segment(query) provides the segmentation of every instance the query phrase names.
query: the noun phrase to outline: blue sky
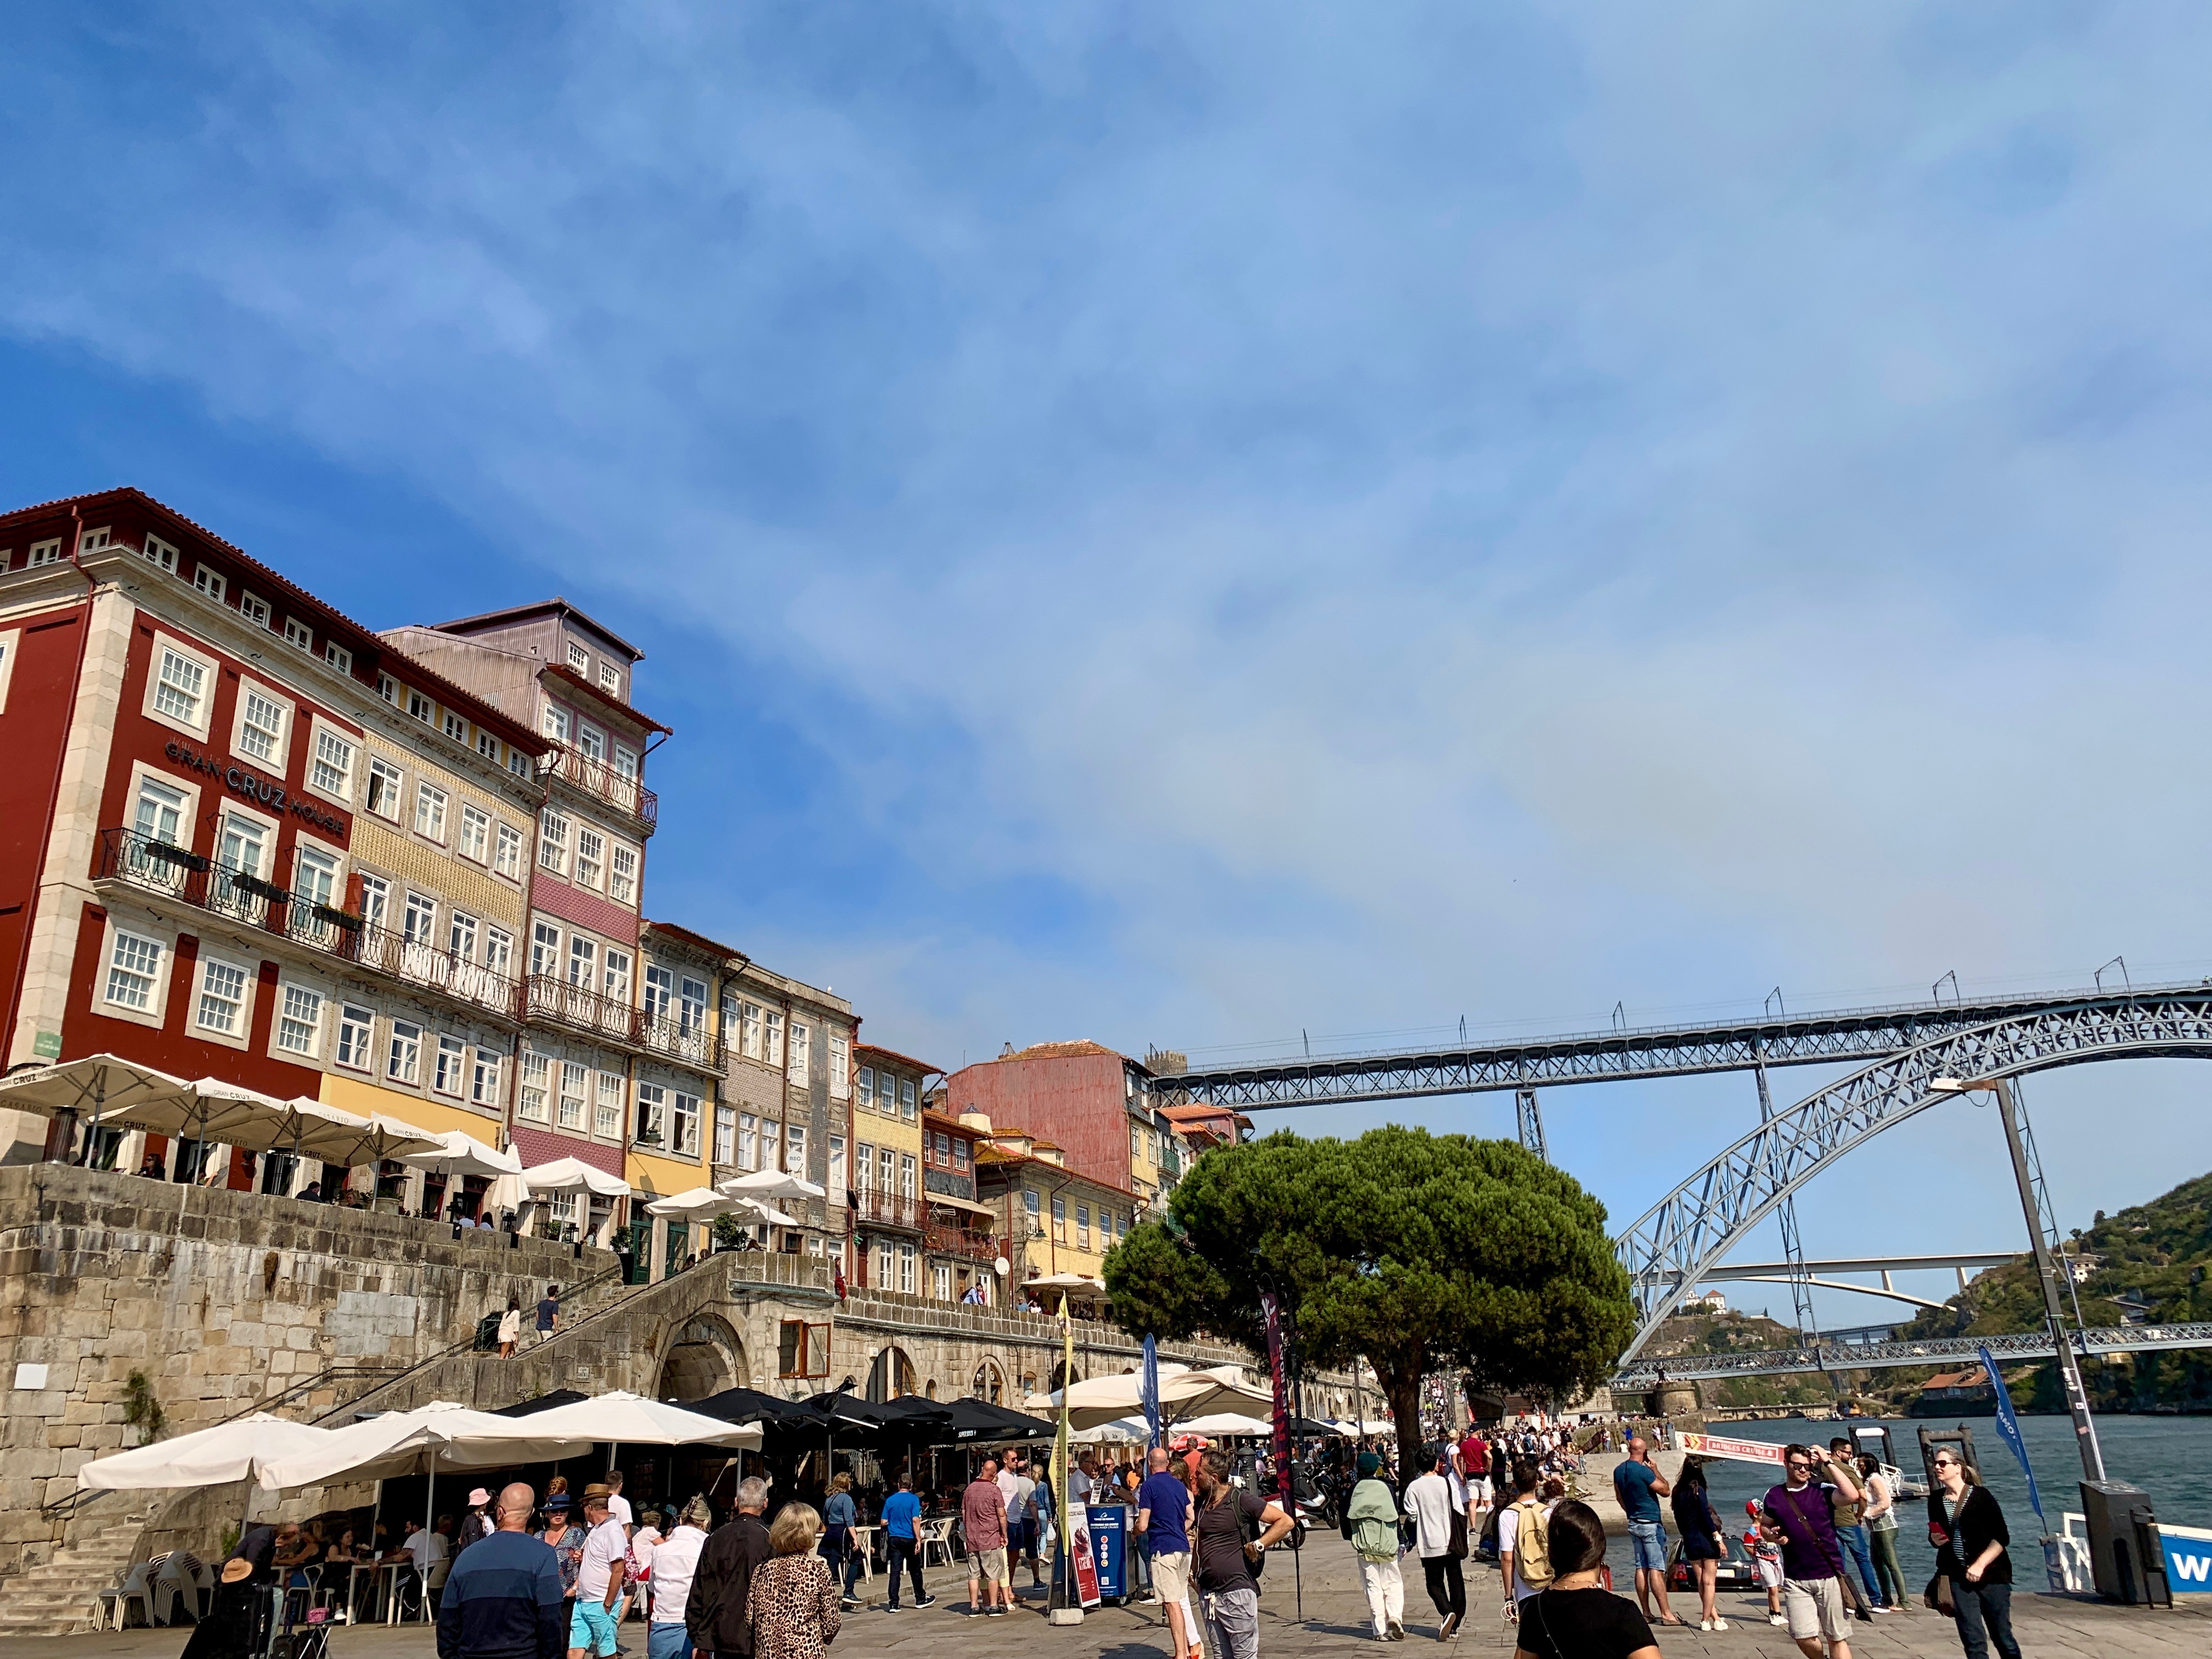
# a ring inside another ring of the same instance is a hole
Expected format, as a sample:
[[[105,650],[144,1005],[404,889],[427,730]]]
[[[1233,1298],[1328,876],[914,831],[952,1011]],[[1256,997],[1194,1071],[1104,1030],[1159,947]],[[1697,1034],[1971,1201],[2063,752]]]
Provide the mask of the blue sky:
[[[2051,3],[1952,14],[1920,9],[1066,4],[45,9],[14,15],[0,198],[17,230],[0,283],[0,483],[12,502],[135,482],[380,625],[445,618],[557,590],[646,646],[639,698],[679,731],[659,756],[649,907],[856,998],[871,1036],[947,1063],[1055,1036],[1206,1049],[1471,1024],[1580,1027],[1676,1009],[1909,995],[1954,968],[1968,984],[2075,979],[2122,951],[2137,975],[2211,972],[2196,846],[2205,814],[2208,374],[2207,19],[2189,7]],[[2116,1207],[2212,1163],[2201,1081],[2188,1066],[2089,1070],[2035,1086],[2063,1212]],[[1871,1149],[1806,1203],[1812,1244],[1832,1252],[2014,1236],[1987,1125],[1968,1108]],[[1746,1121],[1747,1081],[1559,1096],[1554,1141],[1625,1221]],[[1508,1102],[1399,1109],[1438,1127],[1510,1127]],[[1964,1220],[1931,1219],[1923,1170],[1955,1158]]]

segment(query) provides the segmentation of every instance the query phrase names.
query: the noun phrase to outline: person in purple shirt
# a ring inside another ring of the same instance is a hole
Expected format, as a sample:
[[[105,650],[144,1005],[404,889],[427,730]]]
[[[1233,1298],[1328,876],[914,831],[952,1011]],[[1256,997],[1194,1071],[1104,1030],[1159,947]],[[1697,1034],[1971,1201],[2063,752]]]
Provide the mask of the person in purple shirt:
[[[1856,1502],[1861,1492],[1854,1474],[1845,1463],[1832,1461],[1828,1452],[1794,1443],[1784,1448],[1785,1482],[1768,1489],[1762,1509],[1760,1534],[1780,1546],[1783,1556],[1784,1612],[1790,1637],[1810,1659],[1851,1659],[1846,1632],[1850,1614],[1841,1582],[1843,1554],[1835,1530],[1829,1489],[1840,1492],[1846,1502]]]

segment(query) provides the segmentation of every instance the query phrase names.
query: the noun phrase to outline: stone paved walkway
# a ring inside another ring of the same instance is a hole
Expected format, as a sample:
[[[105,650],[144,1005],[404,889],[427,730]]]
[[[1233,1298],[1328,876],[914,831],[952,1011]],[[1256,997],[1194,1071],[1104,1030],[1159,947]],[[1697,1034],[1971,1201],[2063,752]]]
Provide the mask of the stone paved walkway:
[[[940,1568],[929,1576],[939,1605],[891,1615],[881,1607],[882,1580],[877,1579],[867,1611],[848,1615],[833,1653],[840,1659],[863,1655],[937,1656],[956,1651],[961,1659],[1167,1659],[1168,1645],[1159,1609],[1134,1606],[1094,1609],[1079,1627],[1049,1627],[1042,1616],[1042,1592],[1030,1592],[1014,1615],[972,1621],[965,1612],[965,1581]],[[2025,1594],[2014,1602],[2016,1631],[2027,1659],[2200,1659],[2212,1652],[2212,1597],[2190,1597],[2173,1613],[2132,1609]],[[1291,1560],[1279,1553],[1269,1560],[1261,1631],[1261,1659],[1348,1659],[1373,1653],[1353,1556],[1337,1538],[1324,1535],[1310,1544],[1302,1559],[1305,1619],[1298,1620]],[[1786,1633],[1765,1623],[1763,1599],[1723,1597],[1722,1611],[1732,1624],[1727,1633],[1667,1629],[1657,1633],[1664,1659],[1798,1659]],[[134,1631],[0,1642],[0,1659],[173,1659],[183,1650],[186,1631]],[[1957,1659],[1960,1650],[1951,1621],[1923,1611],[1852,1626],[1854,1659]],[[1445,1649],[1455,1659],[1510,1655],[1510,1631],[1501,1618],[1498,1575],[1492,1569],[1469,1575],[1471,1611],[1468,1629]],[[331,1644],[333,1659],[433,1659],[431,1632],[419,1626],[339,1628]],[[1407,1659],[1432,1647],[1437,1620],[1422,1589],[1418,1562],[1408,1561],[1407,1642],[1395,1651]],[[629,1659],[643,1659],[644,1627],[635,1622],[623,1626]],[[1676,1611],[1696,1604],[1677,1595]]]

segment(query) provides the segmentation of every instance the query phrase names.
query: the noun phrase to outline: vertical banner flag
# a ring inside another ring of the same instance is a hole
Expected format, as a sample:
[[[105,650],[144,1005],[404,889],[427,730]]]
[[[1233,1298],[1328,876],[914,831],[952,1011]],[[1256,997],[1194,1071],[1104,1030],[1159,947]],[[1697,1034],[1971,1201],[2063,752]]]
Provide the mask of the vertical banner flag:
[[[1156,1449],[1164,1445],[1159,1398],[1159,1382],[1156,1338],[1148,1333],[1143,1340],[1139,1389],[1142,1407],[1149,1429],[1149,1445]]]
[[[1280,1305],[1273,1292],[1262,1292],[1261,1296],[1273,1385],[1273,1444],[1276,1464],[1275,1481],[1285,1512],[1291,1512],[1291,1423],[1286,1373],[1284,1363]]]
[[[1995,1395],[1997,1432],[2014,1454],[2026,1477],[2031,1504],[2037,1515],[2045,1536],[2050,1534],[2039,1491],[2008,1390],[1986,1345],[1980,1345],[1978,1351]]]
[[[1069,1481],[1070,1393],[1074,1382],[1073,1329],[1067,1294],[1063,1291],[1060,1316],[1062,1328],[1064,1352],[1060,1406],[1052,1457],[1052,1484],[1057,1502],[1061,1562],[1067,1561],[1072,1533]]]

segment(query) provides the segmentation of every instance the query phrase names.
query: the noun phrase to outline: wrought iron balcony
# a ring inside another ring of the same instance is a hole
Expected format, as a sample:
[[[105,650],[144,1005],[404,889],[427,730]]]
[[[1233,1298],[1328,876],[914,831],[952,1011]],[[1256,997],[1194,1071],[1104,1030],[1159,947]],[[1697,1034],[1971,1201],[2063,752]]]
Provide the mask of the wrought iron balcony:
[[[990,1262],[999,1255],[995,1239],[988,1233],[972,1231],[955,1224],[931,1221],[925,1227],[924,1248],[927,1253],[953,1255],[981,1262]]]
[[[445,994],[512,1018],[517,1014],[518,988],[514,978],[424,941],[410,939],[305,894],[294,893],[259,878],[130,830],[111,829],[103,832],[100,877],[122,880],[393,978]]]
[[[573,747],[556,744],[547,754],[547,775],[557,777],[649,826],[657,824],[658,807],[657,794],[644,787],[637,775],[619,771],[605,760],[590,757]]]
[[[591,1034],[635,1046],[640,1043],[641,1012],[632,1006],[599,994],[585,987],[571,984],[553,975],[534,974],[526,976],[526,1017],[547,1020]]]
[[[647,1049],[704,1072],[719,1073],[725,1069],[726,1046],[702,1024],[687,1024],[678,1019],[640,1016],[638,1039]]]
[[[858,1189],[854,1194],[854,1218],[857,1224],[896,1229],[918,1233],[924,1230],[923,1202],[918,1198],[871,1189]]]

